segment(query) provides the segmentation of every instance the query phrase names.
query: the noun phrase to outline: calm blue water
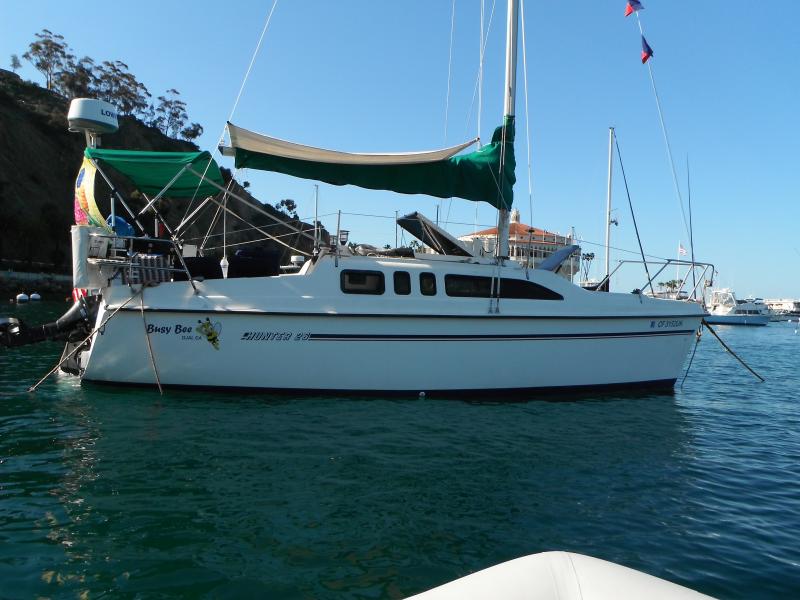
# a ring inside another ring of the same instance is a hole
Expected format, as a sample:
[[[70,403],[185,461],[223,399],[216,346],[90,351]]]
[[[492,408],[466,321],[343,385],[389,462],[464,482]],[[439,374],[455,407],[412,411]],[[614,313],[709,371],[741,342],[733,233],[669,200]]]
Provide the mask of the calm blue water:
[[[800,333],[786,323],[751,329],[718,328],[722,336],[769,380],[760,385],[705,333],[686,384],[672,395],[607,396],[576,401],[466,402],[457,400],[304,398],[155,391],[81,386],[68,376],[54,377],[32,396],[24,390],[55,363],[61,348],[53,344],[0,352],[0,597],[73,596],[153,597],[400,598],[516,556],[560,548],[604,558],[725,598],[800,598],[800,415],[798,381]],[[35,322],[64,311],[62,304],[8,308]]]

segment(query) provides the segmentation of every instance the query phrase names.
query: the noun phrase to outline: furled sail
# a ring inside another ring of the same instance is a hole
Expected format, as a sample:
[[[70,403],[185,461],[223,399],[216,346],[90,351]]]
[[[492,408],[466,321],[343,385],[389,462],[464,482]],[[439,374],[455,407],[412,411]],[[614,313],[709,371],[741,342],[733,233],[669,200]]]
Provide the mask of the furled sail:
[[[495,129],[491,142],[474,152],[457,155],[474,142],[470,142],[454,147],[430,152],[365,154],[341,152],[308,147],[258,134],[228,123],[228,130],[236,167],[272,171],[307,179],[317,180],[336,185],[354,185],[368,189],[387,190],[407,194],[421,194],[443,198],[457,197],[475,201],[485,201],[498,208],[510,208],[513,201],[513,185],[515,181],[514,132],[514,118],[506,116],[504,126]]]

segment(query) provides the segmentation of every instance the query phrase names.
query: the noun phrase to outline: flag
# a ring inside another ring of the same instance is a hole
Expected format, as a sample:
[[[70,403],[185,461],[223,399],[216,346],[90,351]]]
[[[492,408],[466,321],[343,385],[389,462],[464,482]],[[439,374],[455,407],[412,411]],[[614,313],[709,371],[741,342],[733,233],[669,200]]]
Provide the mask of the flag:
[[[94,186],[96,169],[92,163],[86,158],[84,158],[81,168],[76,179],[75,187],[74,206],[74,211],[75,223],[79,225],[90,225],[98,227],[107,227],[106,223],[96,203],[94,195]]]
[[[643,65],[655,54],[652,49],[647,42],[642,34],[642,48],[641,59]]]
[[[680,256],[684,256],[687,255],[687,250],[681,245],[683,244],[679,242],[678,253]]]
[[[644,8],[639,0],[629,0],[626,6],[625,13],[625,18],[636,12]]]

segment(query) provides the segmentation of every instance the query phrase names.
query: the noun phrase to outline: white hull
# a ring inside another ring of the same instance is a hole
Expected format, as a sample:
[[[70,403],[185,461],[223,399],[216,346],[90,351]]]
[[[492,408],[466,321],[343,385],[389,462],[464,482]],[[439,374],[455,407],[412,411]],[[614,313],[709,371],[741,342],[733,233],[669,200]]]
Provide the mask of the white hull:
[[[770,322],[771,318],[770,316],[765,314],[761,315],[737,315],[708,315],[705,319],[709,324],[726,325],[760,326],[765,326]]]
[[[500,314],[487,312],[489,299],[407,296],[360,296],[304,294],[301,287],[316,280],[338,292],[340,269],[331,264],[318,266],[319,274],[204,282],[198,296],[183,281],[145,289],[144,318],[138,297],[113,316],[82,361],[88,381],[155,385],[157,372],[161,385],[245,388],[293,391],[384,392],[467,392],[638,386],[671,386],[679,375],[703,313],[687,303],[648,299],[631,294],[599,294],[583,290],[550,273],[536,273],[537,277],[564,295],[564,300],[502,300]],[[110,308],[102,309],[97,322],[132,294],[130,287],[107,288]],[[415,260],[387,265],[409,271],[442,267]],[[217,348],[197,329],[205,320],[217,332]],[[348,259],[346,266],[386,267],[375,259]],[[444,264],[448,271],[480,270],[482,265]]]
[[[150,338],[154,360],[162,385],[257,388],[289,390],[386,391],[414,392],[517,389],[653,384],[671,385],[679,374],[699,318],[687,322],[682,330],[650,332],[650,320],[607,319],[592,321],[501,319],[459,319],[327,317],[165,312],[146,314],[147,323],[166,333],[151,333]],[[144,326],[138,310],[119,314],[98,340],[84,378],[88,380],[145,384],[155,384],[155,374],[144,335]],[[219,349],[215,349],[203,335],[175,333],[176,327],[187,329],[208,318],[220,332]],[[490,367],[488,357],[499,357]]]
[[[499,598],[506,600],[638,600],[644,599],[663,600],[698,600],[711,598],[683,586],[607,561],[575,553],[553,551],[526,556],[490,567],[412,597],[407,600],[487,600]]]

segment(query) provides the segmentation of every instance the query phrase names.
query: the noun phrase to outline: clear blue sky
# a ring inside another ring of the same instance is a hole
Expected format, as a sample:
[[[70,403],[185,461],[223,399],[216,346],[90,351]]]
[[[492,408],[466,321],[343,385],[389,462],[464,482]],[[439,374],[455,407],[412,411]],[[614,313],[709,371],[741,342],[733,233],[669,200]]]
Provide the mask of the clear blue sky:
[[[800,297],[800,197],[800,122],[797,99],[800,88],[800,2],[787,2],[776,8],[748,0],[646,0],[642,20],[655,55],[652,62],[685,198],[686,156],[691,161],[696,257],[717,264],[718,283],[734,287],[740,295]],[[476,106],[470,111],[478,66],[480,0],[457,0],[447,137],[445,125],[451,0],[374,1],[280,0],[233,121],[243,127],[310,145],[353,151],[409,151],[441,147],[474,137],[477,131]],[[635,20],[622,18],[626,0],[526,1],[526,27],[533,163],[533,218],[529,206],[521,59],[519,81],[516,203],[524,222],[566,233],[571,226],[588,242],[603,242],[608,125],[616,126],[646,253],[674,258],[679,240],[688,246],[672,181],[647,70],[639,61],[640,41]],[[48,1],[34,3],[0,0],[0,65],[7,69],[12,52],[21,55],[42,27],[63,35],[78,56],[125,61],[156,97],[171,86],[180,90],[193,120],[206,127],[200,145],[212,150],[230,111],[272,1],[95,3]],[[342,211],[390,216],[417,209],[434,217],[438,200],[322,184],[321,213]],[[501,119],[505,1],[497,0],[486,53],[481,135],[486,140]],[[301,217],[313,215],[313,182],[249,171],[240,174],[262,201],[297,200]],[[395,242],[392,220],[346,216],[342,219],[353,240],[379,245]],[[613,230],[615,246],[636,250],[636,243],[618,168],[613,202],[621,225]],[[441,203],[442,217],[449,215],[451,233],[468,233],[476,219],[475,203],[456,200]],[[479,226],[495,223],[494,210],[481,204],[476,218]],[[39,83],[43,78],[26,63],[20,74]],[[324,218],[327,227],[335,230],[335,217]],[[486,0],[487,21],[493,0]]]

